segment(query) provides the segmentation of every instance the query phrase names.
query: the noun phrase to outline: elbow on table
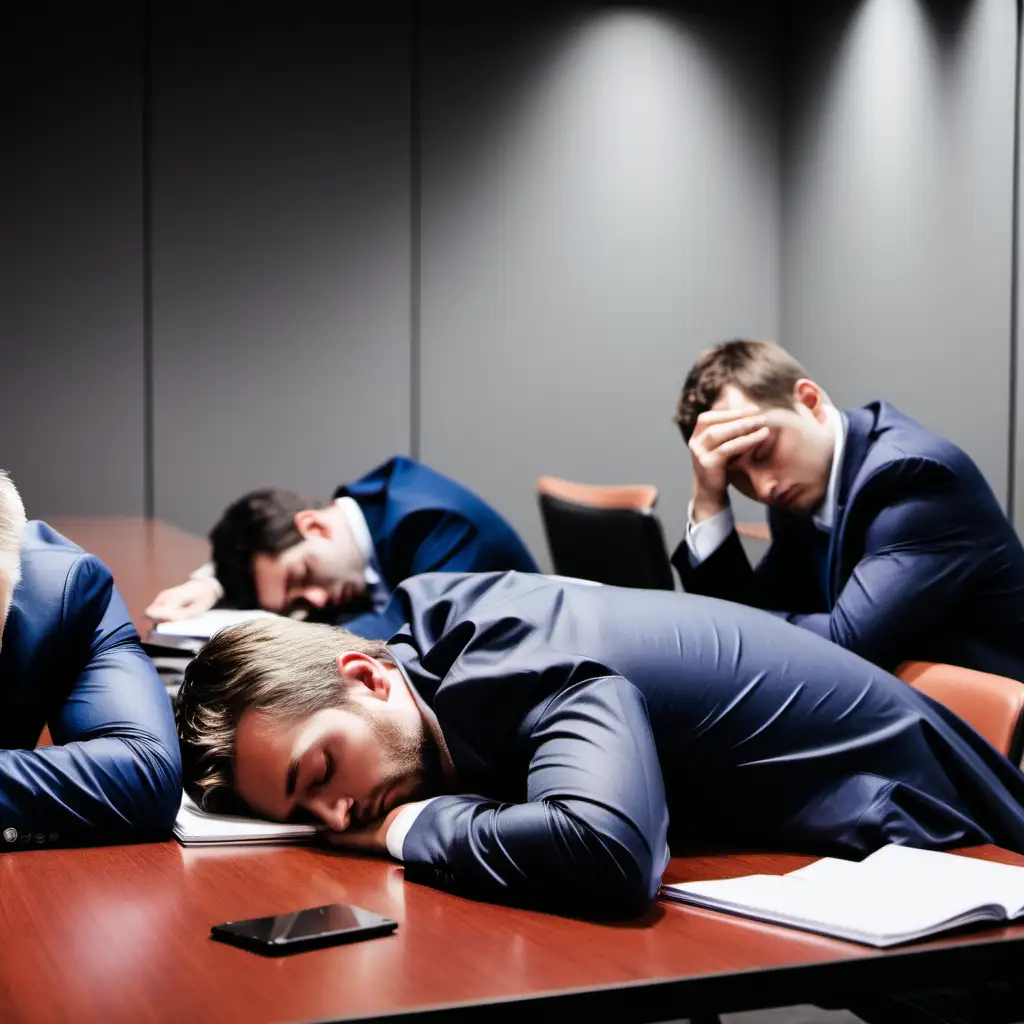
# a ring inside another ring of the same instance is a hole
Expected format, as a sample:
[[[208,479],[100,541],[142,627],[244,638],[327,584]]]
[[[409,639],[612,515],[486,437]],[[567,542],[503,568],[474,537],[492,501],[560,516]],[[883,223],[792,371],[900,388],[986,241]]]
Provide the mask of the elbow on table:
[[[177,746],[170,748],[160,744],[148,751],[138,771],[138,788],[133,805],[131,826],[149,832],[169,832],[174,822],[182,800],[182,776],[180,756]]]
[[[588,916],[615,918],[635,917],[645,912],[657,894],[667,861],[667,848],[644,840],[636,833],[617,836],[591,828],[581,834],[584,850],[577,849],[576,863],[569,866],[569,873],[575,882],[575,894],[580,910]]]

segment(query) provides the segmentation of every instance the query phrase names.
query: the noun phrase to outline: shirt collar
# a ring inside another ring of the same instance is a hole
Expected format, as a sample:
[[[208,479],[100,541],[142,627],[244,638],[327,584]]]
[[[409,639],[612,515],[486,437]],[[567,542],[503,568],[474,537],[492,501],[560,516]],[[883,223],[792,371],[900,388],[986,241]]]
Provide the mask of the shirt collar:
[[[838,499],[838,492],[842,461],[845,446],[846,426],[844,417],[835,406],[826,403],[825,414],[834,435],[834,448],[828,485],[824,501],[812,518],[815,527],[826,532],[831,532],[835,521]]]
[[[357,502],[349,496],[343,496],[335,499],[335,503],[344,514],[353,536],[357,547],[364,560],[364,574],[367,585],[371,587],[379,583],[381,578],[376,568],[376,554],[367,522]]]

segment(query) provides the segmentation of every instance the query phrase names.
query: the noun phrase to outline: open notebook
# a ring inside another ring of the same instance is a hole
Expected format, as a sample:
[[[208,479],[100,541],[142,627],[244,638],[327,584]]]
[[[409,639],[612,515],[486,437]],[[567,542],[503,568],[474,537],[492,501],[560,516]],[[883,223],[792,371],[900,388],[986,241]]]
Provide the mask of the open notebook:
[[[312,841],[320,829],[318,825],[293,823],[277,823],[250,817],[211,814],[200,809],[188,795],[183,793],[183,799],[173,829],[175,837],[184,845],[221,844],[288,844]]]
[[[970,924],[1024,918],[1024,868],[949,854],[892,845],[883,847],[859,863],[827,857],[786,875],[754,875],[732,879],[661,886],[663,898],[882,947],[913,941]]]

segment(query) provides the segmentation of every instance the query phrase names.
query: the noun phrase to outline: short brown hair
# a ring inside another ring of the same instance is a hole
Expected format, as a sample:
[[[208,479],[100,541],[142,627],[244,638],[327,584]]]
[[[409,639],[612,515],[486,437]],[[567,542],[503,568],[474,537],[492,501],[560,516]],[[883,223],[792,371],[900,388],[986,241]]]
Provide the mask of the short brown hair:
[[[271,712],[283,721],[299,721],[321,710],[346,705],[347,697],[336,667],[337,654],[355,650],[391,664],[395,661],[383,641],[365,639],[342,629],[323,624],[302,622],[284,618],[261,618],[229,627],[216,634],[187,666],[176,706],[177,725],[186,787],[203,807],[226,809],[239,801],[233,798],[235,745],[238,722],[251,708]]]
[[[689,372],[683,386],[674,418],[687,442],[694,431],[697,418],[713,406],[725,385],[731,384],[739,388],[754,401],[764,406],[792,406],[795,383],[810,376],[803,366],[780,346],[766,341],[738,339],[722,343],[701,353]]]
[[[303,538],[294,521],[299,512],[319,506],[294,491],[274,488],[251,492],[233,503],[224,513],[210,534],[215,574],[224,590],[225,603],[231,606],[245,608],[259,607],[252,561],[258,553],[277,555],[301,542]]]

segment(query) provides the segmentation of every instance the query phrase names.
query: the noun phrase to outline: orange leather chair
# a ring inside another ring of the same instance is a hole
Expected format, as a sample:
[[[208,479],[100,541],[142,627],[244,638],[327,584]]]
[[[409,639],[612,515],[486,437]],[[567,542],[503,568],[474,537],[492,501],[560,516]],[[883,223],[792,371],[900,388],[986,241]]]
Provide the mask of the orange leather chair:
[[[544,475],[537,480],[538,499],[554,567],[556,573],[611,585],[673,590],[674,582],[660,523],[652,510],[659,494],[655,485],[589,485]]]
[[[947,707],[970,725],[1015,764],[1021,765],[1024,748],[1024,684],[1006,677],[940,663],[909,661],[902,664],[895,673],[905,682]]]

